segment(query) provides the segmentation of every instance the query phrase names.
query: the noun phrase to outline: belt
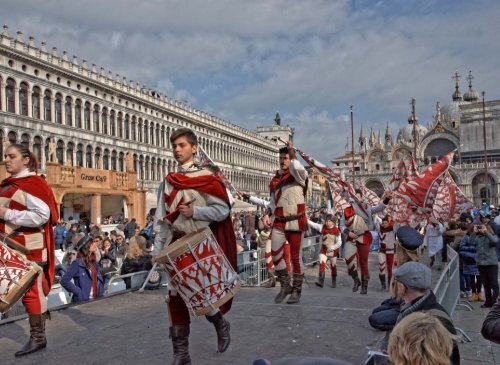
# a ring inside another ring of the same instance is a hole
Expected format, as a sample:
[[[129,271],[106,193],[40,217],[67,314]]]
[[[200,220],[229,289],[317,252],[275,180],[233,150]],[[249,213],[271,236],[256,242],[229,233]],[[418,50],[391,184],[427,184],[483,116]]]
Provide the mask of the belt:
[[[297,215],[292,215],[284,217],[279,216],[275,216],[275,220],[282,223],[284,222],[288,222],[300,219],[301,218],[305,217],[306,213],[304,212],[301,213]]]

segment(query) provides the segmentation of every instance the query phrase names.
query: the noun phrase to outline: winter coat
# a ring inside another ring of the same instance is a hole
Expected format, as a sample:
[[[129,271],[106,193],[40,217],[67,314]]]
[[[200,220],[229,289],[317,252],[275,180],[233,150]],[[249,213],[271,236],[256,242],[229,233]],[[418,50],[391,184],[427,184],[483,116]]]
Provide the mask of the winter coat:
[[[488,232],[484,234],[480,233],[473,233],[470,238],[470,244],[476,247],[476,263],[481,266],[486,265],[498,265],[498,261],[496,249],[496,245],[498,241],[498,237]]]
[[[63,224],[58,224],[54,229],[54,238],[56,246],[57,247],[59,247],[63,245],[65,241],[66,233],[66,229]]]
[[[400,313],[401,302],[402,301],[394,298],[390,298],[383,301],[380,306],[375,308],[369,318],[369,322],[372,327],[379,330],[383,331],[387,331],[392,330],[396,323],[398,317]]]
[[[61,285],[69,292],[73,294],[72,301],[73,303],[82,301],[89,300],[92,284],[92,279],[90,270],[85,265],[81,258],[78,258],[73,261],[60,281]],[[104,279],[97,261],[92,264],[96,265],[98,284],[98,293],[93,296],[95,298],[103,296],[104,290]],[[72,278],[74,282],[71,282]]]
[[[129,238],[135,235],[135,230],[137,227],[137,225],[135,221],[130,221],[124,228],[124,232],[126,236],[126,238]]]
[[[484,338],[494,342],[500,345],[500,302],[497,302],[490,311],[486,317],[483,323],[482,327],[481,332]]]
[[[133,259],[125,258],[121,267],[121,275],[142,271],[149,271],[152,269],[151,256],[149,255],[144,255]],[[131,281],[130,278],[123,278],[127,289],[130,289],[131,285]]]
[[[476,247],[470,244],[470,237],[466,234],[462,239],[460,246],[459,253],[461,259],[463,263],[463,275],[472,275],[479,276],[479,271],[476,262]]]
[[[401,307],[401,311],[397,319],[396,324],[400,322],[405,317],[414,312],[429,312],[436,317],[451,334],[456,335],[457,333],[453,324],[450,320],[446,311],[438,302],[433,292],[429,291],[424,295],[416,299],[408,305],[403,304]],[[453,344],[453,350],[450,359],[452,365],[460,365],[460,356],[458,347],[456,341]],[[389,331],[380,345],[380,349],[387,349],[390,333]],[[442,313],[442,315],[437,315],[435,312]]]

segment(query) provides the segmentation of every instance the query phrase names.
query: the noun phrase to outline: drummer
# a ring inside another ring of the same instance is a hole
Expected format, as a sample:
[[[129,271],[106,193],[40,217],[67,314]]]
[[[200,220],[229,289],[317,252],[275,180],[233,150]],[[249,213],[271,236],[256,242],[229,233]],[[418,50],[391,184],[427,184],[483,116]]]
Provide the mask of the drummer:
[[[170,138],[174,156],[178,164],[178,172],[169,173],[159,187],[158,202],[155,218],[154,227],[156,233],[153,256],[157,256],[164,247],[187,234],[206,227],[210,228],[232,266],[236,270],[236,241],[230,217],[230,212],[233,200],[221,179],[208,170],[200,167],[195,162],[194,157],[197,152],[198,144],[197,137],[191,129],[181,128],[173,132]],[[190,316],[187,306],[175,290],[170,287],[168,305],[170,324],[170,337],[172,338],[174,357],[172,365],[191,364],[188,346],[188,340],[190,329]],[[206,315],[207,320],[214,324],[217,335],[219,352],[226,351],[230,343],[230,324],[223,315],[230,309],[231,301],[226,304]]]
[[[23,297],[23,303],[29,316],[30,332],[29,341],[14,355],[17,357],[32,353],[46,347],[45,326],[45,319],[48,314],[46,297],[50,291],[54,277],[55,259],[54,254],[55,246],[52,226],[57,224],[59,218],[57,206],[52,191],[44,179],[37,175],[37,161],[35,156],[26,146],[19,144],[11,144],[5,151],[4,159],[6,170],[11,176],[0,183],[0,232],[9,236],[19,244],[30,250],[27,259],[35,262],[43,268],[43,272],[39,274],[35,281]]]

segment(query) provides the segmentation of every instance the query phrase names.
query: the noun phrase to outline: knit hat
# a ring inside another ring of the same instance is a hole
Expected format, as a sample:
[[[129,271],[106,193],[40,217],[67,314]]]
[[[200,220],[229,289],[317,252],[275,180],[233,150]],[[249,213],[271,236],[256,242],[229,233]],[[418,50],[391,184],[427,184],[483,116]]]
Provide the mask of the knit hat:
[[[430,289],[432,284],[432,273],[430,269],[422,263],[410,261],[405,263],[401,266],[393,271],[393,277],[398,281],[409,287],[421,289]]]

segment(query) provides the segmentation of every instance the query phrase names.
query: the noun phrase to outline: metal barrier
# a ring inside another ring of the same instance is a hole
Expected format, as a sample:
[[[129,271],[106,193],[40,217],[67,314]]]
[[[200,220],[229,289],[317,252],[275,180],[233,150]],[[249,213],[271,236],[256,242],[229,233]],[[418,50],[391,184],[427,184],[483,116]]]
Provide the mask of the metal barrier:
[[[457,306],[464,307],[469,310],[473,309],[468,303],[460,303],[460,292],[459,259],[458,253],[450,247],[448,247],[448,254],[449,260],[448,265],[446,265],[434,289],[434,293],[437,299],[438,303],[442,305],[449,315],[452,316]],[[456,327],[457,332],[461,334],[464,342],[472,342],[471,338],[462,330]]]
[[[269,280],[264,249],[257,249],[259,250],[246,251],[242,252],[237,255],[237,271],[243,286],[249,286],[256,287],[260,286]],[[320,236],[305,237],[302,243],[302,258],[304,265],[314,265],[319,261],[320,241]]]

